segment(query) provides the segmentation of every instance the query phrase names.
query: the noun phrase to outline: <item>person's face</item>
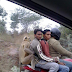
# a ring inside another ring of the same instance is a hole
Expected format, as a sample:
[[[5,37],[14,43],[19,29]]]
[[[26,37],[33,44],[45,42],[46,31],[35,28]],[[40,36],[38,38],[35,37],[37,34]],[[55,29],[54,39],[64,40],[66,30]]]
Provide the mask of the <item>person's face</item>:
[[[49,40],[51,37],[51,32],[49,30],[48,33],[47,31],[45,35],[43,35],[46,40]]]
[[[39,40],[42,38],[42,33],[43,32],[39,31],[34,35],[35,37],[36,38]]]

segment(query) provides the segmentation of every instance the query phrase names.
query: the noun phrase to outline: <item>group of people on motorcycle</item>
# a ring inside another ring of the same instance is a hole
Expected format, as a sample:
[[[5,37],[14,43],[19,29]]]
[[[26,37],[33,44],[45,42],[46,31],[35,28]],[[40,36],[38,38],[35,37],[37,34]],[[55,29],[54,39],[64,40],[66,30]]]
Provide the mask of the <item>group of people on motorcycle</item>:
[[[35,66],[40,68],[48,70],[48,72],[72,72],[72,62],[63,60],[62,57],[63,56],[67,56],[68,58],[72,58],[72,53],[67,50],[61,46],[60,42],[59,41],[61,35],[61,31],[60,33],[59,29],[55,28],[50,29],[52,30],[46,29],[43,31],[40,29],[35,29],[34,32],[34,38],[31,43],[30,46],[30,48],[29,48],[33,53],[33,54],[35,57],[34,56],[35,60],[34,58],[35,62]]]

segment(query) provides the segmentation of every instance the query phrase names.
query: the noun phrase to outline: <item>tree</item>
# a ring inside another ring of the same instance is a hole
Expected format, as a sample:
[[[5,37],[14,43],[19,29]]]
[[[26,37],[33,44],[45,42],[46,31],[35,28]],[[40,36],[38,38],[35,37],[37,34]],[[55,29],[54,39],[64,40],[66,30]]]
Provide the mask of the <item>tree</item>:
[[[65,39],[67,39],[67,37],[70,33],[72,36],[72,30],[61,25],[59,29],[60,29],[61,33],[61,37]]]
[[[1,16],[0,23],[0,33],[5,33],[6,32],[5,27],[6,21],[5,23],[4,18],[7,14],[7,13],[0,5],[0,18]]]
[[[35,13],[30,11],[29,9],[29,11],[24,8],[17,8],[13,14],[12,12],[11,19],[13,22],[11,24],[11,28],[15,30],[17,27],[18,29],[18,24],[19,22],[22,26],[24,31],[27,32],[28,29],[31,24],[34,24],[32,25],[36,24],[37,21],[41,19],[41,16]]]
[[[72,51],[72,30],[69,29],[61,25],[59,29],[60,29],[61,33],[61,35],[60,42],[62,46],[66,49],[70,51]]]
[[[11,23],[11,27],[15,32],[15,28],[16,28],[18,23],[19,23],[18,17],[18,13],[13,13],[11,17],[11,19],[13,22]]]

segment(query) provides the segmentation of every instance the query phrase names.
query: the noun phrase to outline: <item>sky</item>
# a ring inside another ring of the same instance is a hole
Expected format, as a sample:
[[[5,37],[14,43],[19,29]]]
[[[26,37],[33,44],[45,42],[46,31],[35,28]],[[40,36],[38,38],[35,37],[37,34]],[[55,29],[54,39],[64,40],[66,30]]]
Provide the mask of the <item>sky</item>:
[[[22,7],[18,5],[13,3],[6,0],[0,0],[0,4],[8,13],[7,18],[6,22],[7,20],[6,28],[7,26],[7,30],[13,31],[12,30],[10,27],[11,20],[10,19],[10,15],[14,10],[15,8]],[[54,27],[60,27],[60,24],[56,22],[44,17],[44,18],[40,20],[39,27],[42,27],[43,29],[50,29]],[[20,32],[22,28],[22,27],[19,23],[19,29],[16,29]],[[48,27],[49,24],[49,28]]]

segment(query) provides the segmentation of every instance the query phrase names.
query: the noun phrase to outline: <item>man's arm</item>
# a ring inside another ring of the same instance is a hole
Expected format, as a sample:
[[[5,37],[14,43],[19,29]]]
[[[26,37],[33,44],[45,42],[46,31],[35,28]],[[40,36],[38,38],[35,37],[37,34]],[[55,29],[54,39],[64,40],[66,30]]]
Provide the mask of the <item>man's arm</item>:
[[[37,54],[37,57],[44,60],[49,61],[53,61],[53,59],[48,57],[44,55],[41,49],[39,41],[32,41],[30,48],[33,52],[34,51],[35,54]]]
[[[62,47],[60,43],[57,41],[58,42],[54,42],[52,45],[53,48],[62,55],[65,56],[72,57],[72,53]]]
[[[37,48],[38,52],[40,56],[43,60],[45,60],[49,62],[52,62],[53,60],[54,59],[50,58],[43,54],[42,50],[41,49],[39,44],[38,43]]]

